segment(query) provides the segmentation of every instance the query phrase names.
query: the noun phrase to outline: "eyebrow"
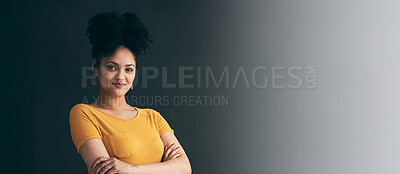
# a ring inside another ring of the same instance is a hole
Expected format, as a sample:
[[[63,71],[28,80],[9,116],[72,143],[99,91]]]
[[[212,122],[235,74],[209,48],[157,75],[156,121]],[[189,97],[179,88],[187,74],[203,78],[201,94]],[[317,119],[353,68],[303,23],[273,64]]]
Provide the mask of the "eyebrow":
[[[109,62],[105,62],[105,64],[110,63],[114,64],[115,65],[119,66],[119,64],[115,62],[111,61],[107,61]],[[124,66],[134,66],[135,68],[135,65],[133,64],[127,64]]]

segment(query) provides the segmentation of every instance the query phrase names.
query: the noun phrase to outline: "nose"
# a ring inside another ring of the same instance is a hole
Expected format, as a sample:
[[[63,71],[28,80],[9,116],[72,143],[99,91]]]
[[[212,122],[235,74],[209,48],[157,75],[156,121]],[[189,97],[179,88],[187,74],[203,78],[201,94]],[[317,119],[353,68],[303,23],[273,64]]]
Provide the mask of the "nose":
[[[120,69],[120,72],[119,70],[115,77],[117,80],[123,79],[125,74],[123,73],[125,73],[123,69]]]

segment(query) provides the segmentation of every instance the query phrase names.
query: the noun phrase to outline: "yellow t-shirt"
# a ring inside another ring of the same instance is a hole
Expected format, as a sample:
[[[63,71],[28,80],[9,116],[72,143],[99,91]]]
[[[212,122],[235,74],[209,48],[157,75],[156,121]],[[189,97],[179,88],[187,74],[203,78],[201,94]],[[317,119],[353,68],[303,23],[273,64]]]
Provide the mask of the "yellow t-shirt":
[[[136,117],[130,120],[125,120],[115,116],[105,113],[90,105],[84,104],[77,104],[70,110],[70,127],[72,139],[78,151],[83,144],[90,139],[94,138],[98,138],[102,140],[110,157],[114,157],[126,163],[135,164],[156,163],[161,161],[164,150],[164,146],[160,136],[168,131],[174,132],[164,118],[160,114],[160,113],[152,109],[144,109],[136,108],[138,112]]]

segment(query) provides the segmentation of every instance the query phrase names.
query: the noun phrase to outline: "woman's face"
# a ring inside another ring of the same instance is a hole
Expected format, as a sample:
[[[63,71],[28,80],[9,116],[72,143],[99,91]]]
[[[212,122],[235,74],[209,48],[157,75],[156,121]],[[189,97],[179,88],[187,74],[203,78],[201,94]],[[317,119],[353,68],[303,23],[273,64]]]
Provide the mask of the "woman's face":
[[[136,62],[134,56],[128,48],[121,47],[116,50],[114,54],[108,57],[102,58],[99,66],[98,73],[98,77],[100,82],[100,86],[105,93],[110,96],[124,96],[129,90],[133,84],[135,78],[136,68]]]

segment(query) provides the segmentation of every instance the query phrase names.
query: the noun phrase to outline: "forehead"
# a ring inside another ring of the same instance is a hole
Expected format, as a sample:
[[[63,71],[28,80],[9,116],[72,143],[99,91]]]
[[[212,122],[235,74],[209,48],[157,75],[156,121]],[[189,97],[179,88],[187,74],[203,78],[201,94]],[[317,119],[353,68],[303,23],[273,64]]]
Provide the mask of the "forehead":
[[[129,49],[125,48],[118,48],[114,53],[113,55],[106,57],[103,58],[104,61],[103,62],[111,61],[116,62],[116,63],[125,65],[126,64],[132,64],[136,65],[135,58],[131,51]]]

